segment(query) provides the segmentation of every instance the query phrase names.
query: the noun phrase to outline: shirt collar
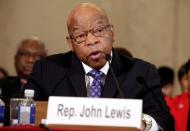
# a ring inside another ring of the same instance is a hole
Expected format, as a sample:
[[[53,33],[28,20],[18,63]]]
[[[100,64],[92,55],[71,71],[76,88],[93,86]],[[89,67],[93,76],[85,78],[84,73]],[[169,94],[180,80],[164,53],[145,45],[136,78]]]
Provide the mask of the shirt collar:
[[[102,72],[106,75],[107,75],[109,68],[109,64],[107,61],[106,64],[99,70]],[[82,62],[83,67],[85,71],[85,75],[86,74],[92,70],[93,70],[93,69],[84,63]],[[111,54],[111,58],[110,63],[112,60],[112,51]]]

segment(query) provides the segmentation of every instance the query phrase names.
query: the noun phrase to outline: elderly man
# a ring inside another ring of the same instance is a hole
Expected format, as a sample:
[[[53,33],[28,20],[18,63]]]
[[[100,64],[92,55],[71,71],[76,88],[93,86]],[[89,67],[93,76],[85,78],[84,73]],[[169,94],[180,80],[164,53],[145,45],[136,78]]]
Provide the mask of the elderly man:
[[[15,63],[16,71],[19,77],[22,78],[27,79],[30,74],[32,71],[34,63],[41,58],[45,57],[46,55],[46,51],[44,43],[38,38],[36,37],[32,37],[30,38],[24,39],[20,44],[17,50],[15,57]]]
[[[82,3],[74,8],[69,15],[67,23],[69,35],[67,39],[72,51],[67,53],[54,55],[37,62],[34,68],[34,72],[32,73],[26,88],[31,88],[35,90],[35,98],[39,100],[48,100],[48,96],[69,96],[92,97],[115,98],[135,98],[143,100],[143,111],[146,115],[143,119],[142,130],[157,130],[161,129],[166,130],[174,130],[173,119],[165,105],[161,91],[160,80],[156,69],[153,65],[138,59],[129,59],[128,57],[120,55],[112,48],[115,34],[114,28],[110,23],[106,14],[102,9],[91,3]],[[107,55],[110,57],[111,65],[119,82],[122,94],[118,90],[110,71]]]
[[[24,93],[23,95],[24,90],[23,87],[27,82],[28,77],[31,73],[33,69],[33,65],[34,65],[36,61],[46,56],[46,51],[44,43],[38,38],[36,37],[30,37],[32,38],[27,38],[21,41],[16,52],[15,59],[15,67],[17,72],[17,76],[11,77],[11,76],[0,80],[0,88],[2,88],[2,95],[3,99],[6,104],[7,108],[7,113],[10,111],[8,111],[9,107],[8,107],[10,100],[10,98],[16,98],[23,97]],[[9,118],[8,113],[7,115],[5,125],[8,125],[9,123]]]
[[[24,86],[27,82],[28,77],[31,73],[33,69],[33,66],[37,60],[46,56],[46,50],[44,44],[39,38],[35,37],[30,37],[32,38],[27,38],[21,41],[20,45],[19,45],[14,59],[15,61],[15,66],[17,74],[17,76],[15,77],[9,77],[1,81],[0,82],[1,87],[2,85],[3,90],[9,91],[5,93],[7,94],[6,95],[10,93],[10,98],[14,97],[18,97],[24,95],[20,92],[22,92],[23,84]],[[1,84],[2,83],[4,84]],[[9,87],[11,88],[8,88]]]

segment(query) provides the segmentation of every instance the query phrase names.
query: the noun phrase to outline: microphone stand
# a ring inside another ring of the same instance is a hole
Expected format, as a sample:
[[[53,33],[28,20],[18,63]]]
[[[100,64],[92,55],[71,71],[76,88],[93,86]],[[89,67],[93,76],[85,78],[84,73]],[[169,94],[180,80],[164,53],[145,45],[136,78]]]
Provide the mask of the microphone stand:
[[[116,86],[118,90],[121,97],[121,98],[125,98],[123,94],[119,85],[119,83],[114,72],[110,62],[111,56],[109,54],[105,54],[105,58],[108,62],[111,73],[116,84]]]

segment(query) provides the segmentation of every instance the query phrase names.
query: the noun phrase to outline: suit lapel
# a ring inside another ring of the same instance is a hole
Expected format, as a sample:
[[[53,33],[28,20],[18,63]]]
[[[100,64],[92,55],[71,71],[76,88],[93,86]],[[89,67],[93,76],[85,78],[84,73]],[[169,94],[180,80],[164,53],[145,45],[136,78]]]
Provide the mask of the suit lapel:
[[[116,86],[115,82],[113,78],[110,73],[110,71],[109,71],[107,76],[106,77],[105,85],[104,85],[102,93],[102,97],[108,98],[112,98],[116,95],[117,91],[117,88],[115,88]]]
[[[127,58],[123,56],[123,58],[121,58],[113,49],[113,55],[111,65],[113,69],[117,79],[120,86],[122,92],[122,84],[124,80],[126,80],[128,70],[133,66],[132,61]],[[111,73],[110,68],[106,77],[106,81],[103,89],[102,96],[103,97],[110,98],[114,98],[118,96],[118,90],[116,84],[116,82],[115,82]],[[124,97],[126,97],[125,95]]]
[[[117,97],[118,93],[118,91],[116,83],[112,75],[110,70],[109,70],[107,75],[105,84],[103,90],[102,97],[111,98],[113,98]],[[120,70],[117,69],[117,72],[115,72],[116,77],[118,81],[118,82],[121,89],[121,84],[124,79],[126,76],[126,75],[120,73]],[[116,71],[114,68],[112,69],[115,71]]]
[[[69,76],[69,80],[71,83],[71,84],[75,91],[77,95],[77,96],[86,97],[87,95],[86,87],[85,82],[85,77],[84,73],[74,73],[74,74]]]
[[[73,60],[69,71],[70,72],[68,78],[69,76],[69,81],[74,89],[78,97],[79,96],[86,97],[87,95],[85,80],[85,73],[81,63],[81,61],[76,58],[75,53],[73,57],[75,57],[71,60]]]

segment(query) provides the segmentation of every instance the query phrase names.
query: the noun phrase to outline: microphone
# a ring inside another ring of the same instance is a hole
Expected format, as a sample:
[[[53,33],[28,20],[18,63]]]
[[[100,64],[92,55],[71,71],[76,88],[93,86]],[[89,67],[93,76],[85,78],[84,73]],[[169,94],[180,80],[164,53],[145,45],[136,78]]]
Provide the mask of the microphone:
[[[111,56],[110,54],[106,54],[105,52],[105,58],[108,62],[111,73],[111,75],[112,75],[114,80],[116,84],[117,90],[118,90],[121,97],[121,98],[125,98],[123,94],[119,85],[119,83],[116,77],[115,72],[114,72],[110,62]]]
[[[154,97],[157,102],[163,111],[166,111],[165,106],[164,108],[163,104],[153,90],[153,88],[149,88],[146,81],[145,81],[144,77],[140,76],[139,76],[135,79],[137,80],[139,84],[143,85],[147,90],[148,88],[148,92],[149,90]]]

